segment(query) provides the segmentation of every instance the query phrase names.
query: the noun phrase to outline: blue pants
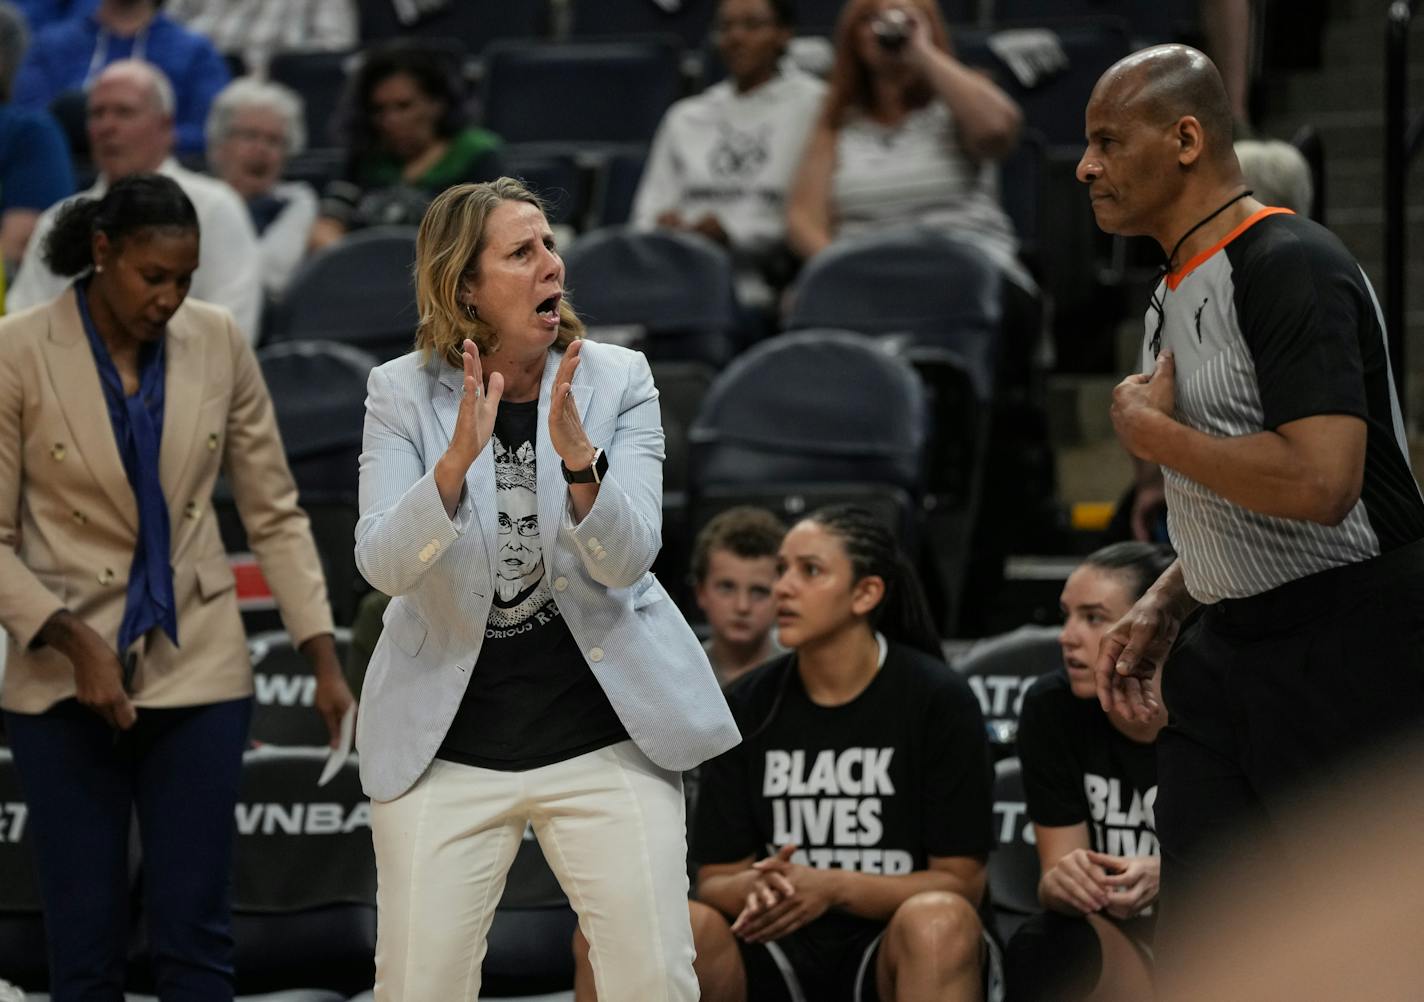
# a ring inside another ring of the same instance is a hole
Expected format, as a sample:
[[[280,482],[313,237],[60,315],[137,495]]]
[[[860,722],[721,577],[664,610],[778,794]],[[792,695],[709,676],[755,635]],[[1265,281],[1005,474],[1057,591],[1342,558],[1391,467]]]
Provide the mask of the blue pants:
[[[220,1002],[233,998],[233,947],[229,904],[235,803],[253,701],[245,699],[194,707],[139,710],[134,728],[119,736],[98,716],[70,699],[41,714],[5,713],[5,723],[27,805],[45,915],[52,997],[57,1002],[118,1002],[123,996],[130,911],[129,832],[136,807],[142,856],[142,899],[158,993],[163,1002]]]

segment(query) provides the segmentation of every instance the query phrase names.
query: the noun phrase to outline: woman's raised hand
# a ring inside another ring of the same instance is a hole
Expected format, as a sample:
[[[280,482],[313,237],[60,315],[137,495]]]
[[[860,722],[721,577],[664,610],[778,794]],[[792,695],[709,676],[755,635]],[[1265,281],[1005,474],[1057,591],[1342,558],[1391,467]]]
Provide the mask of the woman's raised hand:
[[[551,442],[566,467],[571,470],[586,470],[592,461],[594,448],[584,431],[576,402],[571,393],[571,382],[578,367],[583,341],[574,341],[566,349],[555,376],[549,413],[549,427]]]
[[[463,474],[483,450],[492,433],[503,389],[503,375],[497,372],[491,374],[488,387],[484,387],[478,348],[472,340],[466,339],[463,345],[464,393],[459,408],[449,451],[463,463]]]
[[[503,375],[497,372],[491,374],[488,388],[483,388],[478,349],[473,340],[465,339],[463,346],[464,393],[460,403],[450,445],[435,466],[434,473],[435,481],[447,514],[453,519],[464,489],[465,478],[472,464],[482,451],[491,436],[504,386]]]

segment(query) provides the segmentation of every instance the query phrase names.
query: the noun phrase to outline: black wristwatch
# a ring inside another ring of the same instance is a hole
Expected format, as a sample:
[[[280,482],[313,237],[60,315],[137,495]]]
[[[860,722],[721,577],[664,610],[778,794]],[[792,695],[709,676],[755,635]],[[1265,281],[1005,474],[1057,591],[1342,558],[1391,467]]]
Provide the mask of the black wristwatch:
[[[599,484],[605,478],[609,465],[608,457],[605,451],[601,449],[595,449],[593,460],[588,468],[577,471],[571,471],[561,460],[561,469],[565,481],[570,484]]]

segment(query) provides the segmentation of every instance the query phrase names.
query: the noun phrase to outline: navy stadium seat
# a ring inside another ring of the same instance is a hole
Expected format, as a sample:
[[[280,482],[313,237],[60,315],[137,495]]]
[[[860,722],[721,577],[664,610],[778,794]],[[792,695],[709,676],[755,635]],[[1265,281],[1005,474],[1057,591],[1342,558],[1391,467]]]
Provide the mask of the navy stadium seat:
[[[548,211],[548,220],[551,225],[565,225],[582,229],[588,207],[588,181],[576,157],[570,152],[559,152],[540,147],[531,149],[515,144],[504,146],[501,152],[507,174],[522,180],[526,186],[543,200]]]
[[[672,40],[650,39],[620,42],[544,44],[504,42],[490,46],[484,53],[485,73],[483,91],[486,126],[511,143],[583,144],[592,147],[649,142],[666,109],[683,93],[679,50]]]
[[[319,340],[335,341],[369,351],[384,361],[412,349],[416,319],[412,274],[416,231],[414,227],[378,226],[356,231],[302,263],[276,310],[266,341]]]
[[[952,349],[963,357],[982,400],[993,396],[1001,344],[1000,327],[1003,316],[1003,274],[976,245],[929,226],[909,225],[838,241],[809,261],[801,274],[787,323],[789,329],[839,327],[870,335],[907,335],[917,343]]]
[[[912,368],[861,335],[841,330],[812,330],[781,335],[755,345],[733,361],[715,380],[690,431],[691,455],[690,481],[693,533],[719,510],[741,503],[762,505],[789,522],[827,503],[856,502],[879,512],[898,533],[910,551],[915,553],[924,481],[924,452],[928,422],[924,391]]]
[[[361,39],[366,44],[399,36],[441,37],[459,40],[471,53],[477,53],[490,43],[502,39],[526,39],[539,37],[547,33],[549,22],[547,0],[453,0],[408,2],[404,0],[358,0],[358,19]]]
[[[288,86],[299,94],[303,100],[309,147],[328,148],[341,145],[335,129],[347,83],[349,62],[356,56],[354,52],[311,51],[307,52],[281,52],[274,54],[267,72],[272,81]]]
[[[646,162],[647,152],[645,148],[631,148],[612,152],[605,160],[600,170],[594,206],[594,225],[599,227],[625,224],[631,220],[633,205]]]
[[[995,843],[988,862],[988,885],[1000,934],[1005,941],[1028,918],[1042,910],[1037,897],[1037,889],[1040,873],[1035,834],[1028,816],[1020,761],[1016,758],[1006,758],[996,763],[993,791]]]
[[[652,0],[571,0],[569,7],[569,32],[573,38],[614,37],[657,34],[676,36],[687,49],[698,49],[710,34],[718,0],[682,0],[669,8]]]
[[[1024,693],[1038,676],[1062,669],[1062,659],[1058,627],[1026,625],[1007,633],[979,641],[955,662],[955,667],[966,679],[980,701],[992,748],[999,758],[1013,754]]]
[[[361,790],[355,759],[349,760],[326,787],[316,787],[327,750],[265,747],[245,754],[235,819],[237,827],[232,890],[235,963],[239,990],[247,993],[303,986],[350,994],[370,985],[374,963],[376,871],[370,832],[370,805]]]
[[[718,366],[730,355],[737,318],[731,261],[723,249],[698,235],[672,231],[639,232],[625,227],[609,227],[584,234],[565,251],[566,281],[574,307],[596,338],[631,344],[659,360],[695,360]]]

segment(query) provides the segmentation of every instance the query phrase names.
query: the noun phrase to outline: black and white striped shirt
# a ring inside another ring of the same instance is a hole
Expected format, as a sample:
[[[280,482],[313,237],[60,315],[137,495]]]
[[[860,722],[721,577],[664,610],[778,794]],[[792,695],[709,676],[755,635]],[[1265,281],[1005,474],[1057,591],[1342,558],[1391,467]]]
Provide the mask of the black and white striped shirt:
[[[1176,361],[1176,419],[1211,436],[1246,436],[1317,414],[1346,414],[1361,417],[1368,427],[1362,496],[1342,523],[1333,526],[1269,516],[1236,505],[1208,488],[1164,466],[1169,534],[1180,556],[1188,591],[1202,603],[1254,595],[1316,572],[1374,557],[1424,536],[1424,501],[1411,471],[1402,419],[1390,373],[1383,319],[1368,279],[1340,241],[1325,228],[1281,209],[1265,209],[1253,215],[1217,245],[1197,256],[1160,284],[1155,295],[1165,306],[1160,348],[1173,350]],[[1152,341],[1159,317],[1148,308],[1142,370],[1150,373],[1155,365]]]

